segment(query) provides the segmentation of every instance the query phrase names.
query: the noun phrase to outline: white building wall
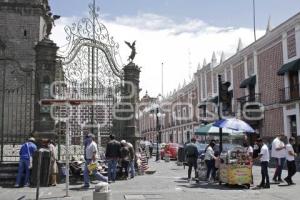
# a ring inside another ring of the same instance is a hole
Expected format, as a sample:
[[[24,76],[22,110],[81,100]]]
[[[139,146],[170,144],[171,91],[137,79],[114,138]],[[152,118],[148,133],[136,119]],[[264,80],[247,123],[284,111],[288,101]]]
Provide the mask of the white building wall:
[[[297,127],[297,136],[300,136],[300,114],[299,103],[297,103],[294,109],[289,109],[288,111],[287,106],[288,105],[284,106],[283,110],[284,114],[284,132],[287,137],[291,137],[290,126],[290,121],[289,117],[293,115],[296,115]]]

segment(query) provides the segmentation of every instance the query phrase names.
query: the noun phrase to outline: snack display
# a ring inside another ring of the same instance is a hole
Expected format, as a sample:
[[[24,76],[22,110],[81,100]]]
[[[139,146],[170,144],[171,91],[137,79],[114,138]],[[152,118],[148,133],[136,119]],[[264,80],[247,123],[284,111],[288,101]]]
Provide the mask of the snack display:
[[[242,147],[237,147],[221,155],[222,163],[220,167],[219,179],[220,183],[226,183],[232,185],[243,185],[249,188],[251,183],[252,183],[252,164],[251,159],[247,154]]]

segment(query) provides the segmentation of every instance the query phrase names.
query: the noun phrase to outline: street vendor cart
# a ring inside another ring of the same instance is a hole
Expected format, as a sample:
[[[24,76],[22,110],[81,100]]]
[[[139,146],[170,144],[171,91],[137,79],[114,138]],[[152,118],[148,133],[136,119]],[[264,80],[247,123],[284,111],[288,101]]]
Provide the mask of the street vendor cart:
[[[242,185],[246,187],[246,188],[250,188],[250,184],[253,182],[252,169],[252,165],[251,158],[247,156],[247,154],[242,147],[237,147],[221,155],[221,163],[219,171],[219,182],[220,184],[225,183],[229,185]]]

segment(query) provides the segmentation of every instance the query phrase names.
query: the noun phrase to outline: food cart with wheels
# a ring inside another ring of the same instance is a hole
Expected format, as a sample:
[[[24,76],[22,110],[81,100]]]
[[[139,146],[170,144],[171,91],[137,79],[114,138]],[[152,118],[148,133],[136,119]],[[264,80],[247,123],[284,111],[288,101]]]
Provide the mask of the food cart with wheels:
[[[252,164],[251,159],[244,150],[241,146],[240,148],[234,148],[228,151],[224,154],[221,154],[221,160],[224,162],[221,162],[219,176],[219,180],[220,184],[225,183],[231,185],[245,185],[248,189],[253,181],[252,170]],[[241,131],[245,133],[255,133],[255,130],[248,124],[244,121],[236,118],[228,118],[224,119],[220,119],[212,125],[223,129],[226,128],[238,131]]]
[[[253,182],[252,169],[252,165],[251,158],[247,156],[247,154],[242,147],[237,147],[221,155],[221,163],[219,171],[219,182],[220,184],[225,183],[229,185],[241,185],[247,187],[245,188],[250,188],[250,184]]]
[[[211,124],[204,125],[200,127],[196,130],[195,134],[199,136],[205,136],[205,143],[201,144],[198,144],[198,152],[203,155],[198,158],[197,163],[197,169],[199,177],[199,180],[206,180],[207,168],[204,159],[205,150],[208,144],[211,139],[219,139],[219,128],[214,126],[213,127],[213,123],[209,123]],[[226,144],[232,144],[233,147],[234,145],[232,143],[235,141],[240,141],[244,139],[244,133],[241,131],[232,130],[232,129],[223,128],[222,130],[223,142],[225,141],[228,143]],[[223,143],[223,147],[224,147],[224,143]],[[218,147],[215,149],[219,149]]]

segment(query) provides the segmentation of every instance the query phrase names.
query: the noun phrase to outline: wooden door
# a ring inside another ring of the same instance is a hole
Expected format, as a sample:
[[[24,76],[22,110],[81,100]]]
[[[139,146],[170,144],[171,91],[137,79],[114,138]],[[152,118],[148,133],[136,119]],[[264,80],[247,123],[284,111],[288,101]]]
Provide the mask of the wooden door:
[[[294,72],[290,72],[289,75],[290,91],[290,95],[291,99],[294,99],[299,98],[299,84],[298,71],[292,71]]]

